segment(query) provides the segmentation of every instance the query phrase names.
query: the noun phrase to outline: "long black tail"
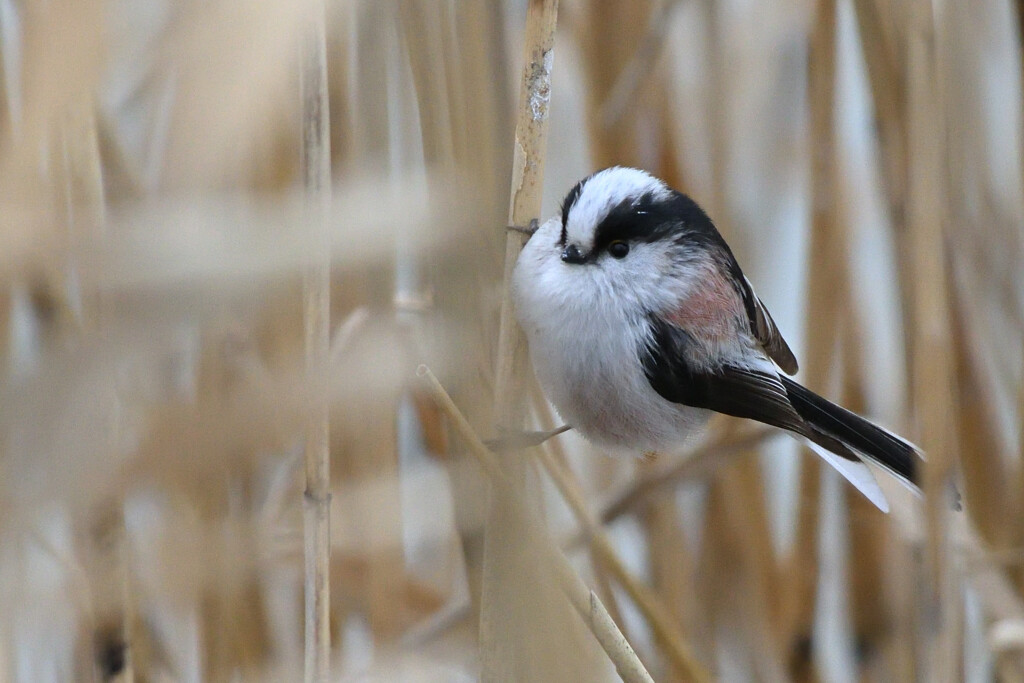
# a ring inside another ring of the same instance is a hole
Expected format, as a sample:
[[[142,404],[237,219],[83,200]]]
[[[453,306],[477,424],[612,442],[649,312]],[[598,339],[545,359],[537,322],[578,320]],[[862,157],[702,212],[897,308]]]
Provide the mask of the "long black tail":
[[[912,484],[918,485],[918,469],[920,454],[912,444],[863,418],[825,399],[786,377],[782,376],[782,380],[790,399],[791,405],[808,424],[827,438],[820,443],[826,447],[832,449],[827,441],[833,439],[862,455],[871,459]],[[813,439],[815,435],[808,435]]]

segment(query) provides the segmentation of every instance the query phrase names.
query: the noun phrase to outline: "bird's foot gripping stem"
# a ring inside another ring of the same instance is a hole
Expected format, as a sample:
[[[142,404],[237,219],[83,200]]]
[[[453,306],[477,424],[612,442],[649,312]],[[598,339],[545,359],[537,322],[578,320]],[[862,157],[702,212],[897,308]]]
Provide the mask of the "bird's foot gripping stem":
[[[539,228],[539,222],[536,218],[531,220],[528,226],[510,225],[505,227],[507,231],[519,232],[528,236],[532,236]]]

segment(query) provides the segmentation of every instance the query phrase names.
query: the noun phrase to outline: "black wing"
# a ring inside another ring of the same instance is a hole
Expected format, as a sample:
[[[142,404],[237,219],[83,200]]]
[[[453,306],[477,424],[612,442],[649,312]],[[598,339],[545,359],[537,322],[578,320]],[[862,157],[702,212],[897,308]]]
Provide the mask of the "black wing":
[[[690,349],[698,344],[685,330],[651,315],[653,338],[644,361],[645,374],[655,391],[667,400],[690,406],[704,408],[734,416],[752,419],[775,426],[799,432],[803,432],[803,421],[790,402],[785,388],[776,375],[725,365],[709,370],[694,368]]]
[[[652,341],[644,358],[643,367],[648,380],[657,393],[671,402],[710,410],[737,417],[750,419],[794,432],[811,440],[847,460],[859,461],[859,457],[838,439],[809,424],[793,405],[789,392],[778,375],[725,364],[712,369],[698,369],[688,360],[691,356],[688,347],[697,344],[686,331],[651,315]]]

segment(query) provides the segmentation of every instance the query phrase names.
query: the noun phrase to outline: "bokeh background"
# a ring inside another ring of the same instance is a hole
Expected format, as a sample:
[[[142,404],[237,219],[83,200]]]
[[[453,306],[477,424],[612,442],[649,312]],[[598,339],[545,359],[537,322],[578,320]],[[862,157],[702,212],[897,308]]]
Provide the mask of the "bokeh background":
[[[415,372],[429,364],[481,438],[496,436],[495,369],[527,1],[329,0],[325,12],[333,201],[316,257],[330,258],[330,349],[311,377],[305,365],[302,278],[312,243],[302,196],[300,57],[317,4],[306,0],[0,0],[0,677],[0,681],[299,681],[303,665],[303,432],[314,378],[329,386],[331,481],[331,666],[335,680],[615,680],[614,669],[554,582],[549,550],[559,547],[604,603],[656,681],[1024,681],[1024,509],[1022,349],[1024,345],[1021,4],[1005,0],[561,0],[554,51],[541,218],[551,216],[576,180],[609,164],[639,165],[693,196],[711,214],[801,361],[801,382],[913,439],[929,453],[922,498],[883,480],[893,511],[883,515],[795,442],[770,430],[723,417],[683,451],[644,461],[612,460],[570,434],[504,458],[533,524],[502,502]],[[525,365],[521,374],[529,429],[557,425]],[[582,525],[564,492],[579,493],[590,519]]]

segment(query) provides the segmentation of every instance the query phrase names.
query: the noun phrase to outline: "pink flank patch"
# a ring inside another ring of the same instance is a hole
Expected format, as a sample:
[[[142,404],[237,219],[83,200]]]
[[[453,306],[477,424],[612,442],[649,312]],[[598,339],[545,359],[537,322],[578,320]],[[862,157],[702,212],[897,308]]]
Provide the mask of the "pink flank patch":
[[[679,307],[666,318],[693,336],[710,341],[722,341],[734,334],[734,329],[738,312],[742,310],[742,304],[737,293],[727,280],[711,267],[706,267],[703,285],[680,303]]]

